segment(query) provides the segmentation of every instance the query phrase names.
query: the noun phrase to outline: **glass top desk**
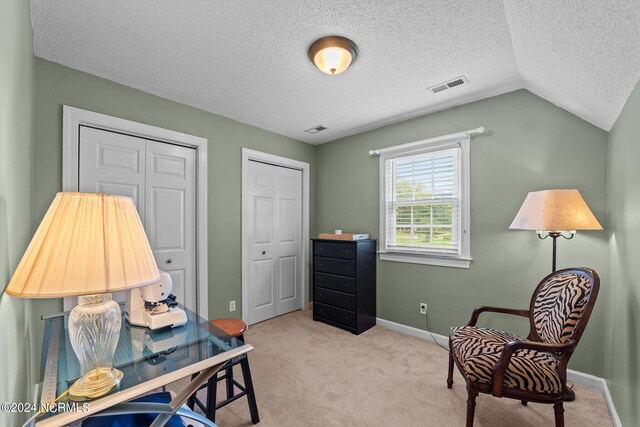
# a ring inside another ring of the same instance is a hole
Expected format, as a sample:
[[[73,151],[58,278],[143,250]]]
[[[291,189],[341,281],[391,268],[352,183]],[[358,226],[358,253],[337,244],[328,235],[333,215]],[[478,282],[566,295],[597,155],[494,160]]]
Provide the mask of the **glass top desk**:
[[[229,336],[206,320],[198,317],[195,313],[181,306],[185,310],[188,320],[184,326],[154,330],[133,326],[126,321],[123,314],[120,335],[114,358],[114,367],[122,371],[124,376],[118,388],[99,398],[78,403],[67,407],[43,414],[36,418],[37,427],[61,426],[108,409],[112,411],[119,405],[177,380],[200,373],[180,391],[170,404],[171,409],[176,412],[188,398],[229,360],[251,351],[253,347]],[[42,365],[44,373],[41,404],[51,402],[66,391],[80,375],[79,363],[70,343],[68,332],[68,312],[60,315],[46,318],[42,354]],[[65,396],[58,402],[71,403]]]

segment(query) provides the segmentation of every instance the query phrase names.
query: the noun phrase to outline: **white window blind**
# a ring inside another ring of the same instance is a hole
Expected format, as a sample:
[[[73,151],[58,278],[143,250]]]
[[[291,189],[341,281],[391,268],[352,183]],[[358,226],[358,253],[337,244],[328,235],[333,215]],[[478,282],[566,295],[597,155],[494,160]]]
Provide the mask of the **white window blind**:
[[[388,159],[385,163],[386,175],[386,250],[409,250],[419,252],[459,255],[461,251],[461,147],[451,148],[402,157]]]
[[[470,154],[469,146],[470,134],[481,132],[482,128],[370,151],[369,155],[380,155],[380,261],[406,262],[468,269],[472,260],[470,252]]]

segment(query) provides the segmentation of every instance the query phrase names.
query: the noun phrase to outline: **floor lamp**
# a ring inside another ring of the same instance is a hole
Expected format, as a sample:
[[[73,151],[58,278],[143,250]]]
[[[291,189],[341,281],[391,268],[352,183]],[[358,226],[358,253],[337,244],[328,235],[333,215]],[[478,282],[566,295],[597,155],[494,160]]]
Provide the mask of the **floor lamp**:
[[[580,194],[577,189],[553,189],[535,192],[529,192],[526,198],[512,223],[509,229],[528,230],[534,230],[542,241],[550,236],[553,240],[552,261],[552,272],[556,272],[557,238],[562,237],[568,240],[573,238],[577,230],[602,230],[602,227]],[[565,401],[575,401],[575,392],[567,387],[565,394]]]
[[[527,196],[511,225],[509,229],[530,230],[535,230],[541,240],[551,237],[553,241],[552,262],[552,272],[556,271],[557,239],[562,237],[568,240],[573,238],[577,230],[602,230],[602,227],[580,194],[577,189],[554,189],[541,191],[530,192]]]

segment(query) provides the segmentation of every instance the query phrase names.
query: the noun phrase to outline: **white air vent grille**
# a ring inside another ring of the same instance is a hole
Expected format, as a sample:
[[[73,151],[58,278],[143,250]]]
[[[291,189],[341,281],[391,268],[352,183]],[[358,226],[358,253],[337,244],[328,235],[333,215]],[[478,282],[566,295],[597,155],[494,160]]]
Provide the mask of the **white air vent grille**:
[[[315,134],[327,129],[327,128],[322,125],[317,125],[317,126],[307,129],[303,132],[305,132],[309,134]]]
[[[461,76],[456,78],[449,81],[432,86],[427,89],[434,93],[438,93],[464,84],[468,84],[468,80],[465,76]]]

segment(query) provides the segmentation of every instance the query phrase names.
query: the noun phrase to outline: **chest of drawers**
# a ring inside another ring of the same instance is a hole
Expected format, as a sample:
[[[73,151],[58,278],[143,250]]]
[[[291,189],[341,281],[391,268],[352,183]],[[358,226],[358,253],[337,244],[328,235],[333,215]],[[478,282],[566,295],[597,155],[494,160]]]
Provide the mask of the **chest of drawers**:
[[[376,240],[347,241],[336,240],[313,239],[313,320],[324,322],[350,331],[355,334],[360,334],[376,324]]]

